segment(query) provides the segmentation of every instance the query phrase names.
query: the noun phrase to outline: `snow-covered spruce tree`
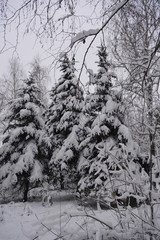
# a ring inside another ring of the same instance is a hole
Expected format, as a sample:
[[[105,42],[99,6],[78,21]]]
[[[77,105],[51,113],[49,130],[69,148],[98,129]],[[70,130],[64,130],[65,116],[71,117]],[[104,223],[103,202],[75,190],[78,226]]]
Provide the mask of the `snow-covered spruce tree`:
[[[30,78],[24,81],[25,85],[19,90],[17,99],[14,100],[10,103],[6,120],[8,120],[8,124],[4,132],[4,138],[2,146],[0,149],[0,183],[2,189],[9,189],[9,191],[16,190],[16,192],[20,197],[23,193],[23,200],[27,202],[27,195],[30,188],[36,185],[44,180],[48,162],[47,155],[48,149],[50,146],[49,138],[46,133],[45,128],[44,121],[41,115],[42,104],[37,97],[39,90],[36,86],[33,78],[30,75]]]
[[[119,195],[119,198],[134,196],[138,198],[144,194],[141,191],[142,183],[147,177],[147,173],[140,174],[141,168],[138,162],[138,145],[133,141],[129,130],[124,123],[124,107],[121,94],[117,90],[113,90],[113,85],[112,81],[115,76],[113,72],[109,71],[110,65],[107,61],[107,56],[106,49],[102,44],[98,51],[99,61],[99,72],[92,78],[91,83],[95,85],[95,92],[87,97],[85,107],[85,113],[86,111],[85,119],[81,127],[84,137],[84,139],[80,145],[81,152],[78,169],[81,177],[78,186],[78,191],[84,194],[97,197],[104,195],[108,197],[108,201],[113,201],[113,198]]]
[[[52,174],[52,179],[55,184],[59,185],[61,189],[62,189],[71,183],[76,183],[77,179],[77,168],[78,154],[79,137],[78,135],[79,129],[78,125],[83,106],[83,91],[79,85],[78,79],[75,74],[74,62],[69,60],[68,56],[66,54],[61,61],[61,66],[60,64],[62,75],[57,84],[52,88],[51,95],[51,103],[47,115],[47,121],[48,131],[51,138],[52,146],[52,157],[50,163]]]

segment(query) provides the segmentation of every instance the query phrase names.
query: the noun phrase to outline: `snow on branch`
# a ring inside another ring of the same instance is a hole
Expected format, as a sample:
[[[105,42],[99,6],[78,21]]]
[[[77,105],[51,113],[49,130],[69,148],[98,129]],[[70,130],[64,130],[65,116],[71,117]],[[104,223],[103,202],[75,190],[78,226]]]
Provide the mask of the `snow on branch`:
[[[113,9],[111,9],[112,13],[111,15],[102,26],[100,29],[90,29],[86,31],[84,30],[76,35],[76,36],[71,39],[71,43],[70,46],[71,48],[75,45],[74,44],[80,41],[84,40],[88,37],[90,36],[94,36],[93,40],[91,41],[95,41],[94,40],[99,33],[103,30],[112,18],[121,8],[123,8],[124,4],[125,6],[129,0],[125,0],[116,5],[116,8],[115,5]],[[91,43],[92,45],[92,42]]]
[[[58,21],[62,21],[63,22],[68,18],[72,17],[74,15],[72,14],[68,14],[58,19]]]
[[[79,33],[74,37],[71,39],[71,42],[70,47],[72,48],[75,43],[81,41],[85,40],[88,36],[92,36],[97,34],[99,31],[99,29],[91,29],[87,31],[85,31],[85,30]]]

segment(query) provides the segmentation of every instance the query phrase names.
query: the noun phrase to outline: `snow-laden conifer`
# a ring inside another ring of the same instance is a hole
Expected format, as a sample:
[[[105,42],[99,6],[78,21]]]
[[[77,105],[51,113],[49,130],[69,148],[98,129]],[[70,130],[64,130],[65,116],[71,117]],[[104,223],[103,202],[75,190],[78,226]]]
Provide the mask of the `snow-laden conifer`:
[[[10,189],[10,191],[15,188],[17,192],[17,194],[21,194],[23,191],[23,197],[26,202],[29,188],[43,181],[44,179],[44,175],[47,169],[48,160],[47,157],[47,152],[50,145],[49,139],[46,134],[45,128],[44,121],[41,114],[41,110],[43,106],[37,97],[39,90],[36,86],[34,80],[31,75],[30,78],[25,81],[24,87],[19,90],[18,94],[18,98],[11,102],[8,108],[8,113],[6,117],[7,122],[7,126],[4,132],[4,137],[2,146],[0,149],[0,181],[2,189]]]
[[[81,178],[78,184],[78,190],[82,193],[94,196],[99,196],[103,195],[108,198],[108,201],[112,201],[115,193],[122,197],[135,194],[143,196],[141,189],[141,184],[145,179],[147,182],[147,175],[144,171],[144,180],[140,173],[141,169],[138,160],[138,147],[132,139],[130,132],[124,122],[124,107],[121,94],[119,91],[113,90],[113,80],[116,76],[110,69],[110,64],[107,60],[106,49],[102,44],[98,51],[99,61],[98,65],[99,67],[98,73],[92,78],[91,83],[95,85],[95,91],[86,98],[85,109],[85,115],[84,120],[81,124],[81,129],[84,139],[81,143],[80,146],[81,153],[78,167]]]
[[[78,134],[79,130],[79,121],[83,106],[83,91],[79,85],[78,79],[75,74],[74,62],[70,61],[66,55],[64,55],[60,66],[62,74],[56,85],[52,88],[51,95],[51,103],[47,115],[47,121],[48,131],[51,138],[53,151],[52,156],[50,163],[51,169],[52,169],[53,179],[56,183],[59,183],[61,188],[64,188],[66,184],[74,183],[77,178],[77,166],[78,154],[79,138]]]

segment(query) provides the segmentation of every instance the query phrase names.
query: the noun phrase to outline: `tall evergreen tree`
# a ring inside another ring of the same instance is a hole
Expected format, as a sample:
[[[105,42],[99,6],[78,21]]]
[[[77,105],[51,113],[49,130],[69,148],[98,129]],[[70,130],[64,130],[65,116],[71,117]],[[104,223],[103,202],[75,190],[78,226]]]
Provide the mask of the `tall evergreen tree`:
[[[24,201],[27,201],[27,195],[30,187],[34,185],[43,181],[48,162],[47,156],[47,152],[50,145],[49,139],[46,134],[44,122],[41,115],[42,104],[37,97],[39,90],[36,86],[33,78],[31,77],[25,81],[25,86],[19,90],[18,94],[18,98],[12,101],[9,107],[8,114],[5,119],[8,120],[8,124],[4,132],[4,138],[2,147],[0,149],[0,181],[2,189],[8,189],[12,190],[14,187],[20,194],[19,190],[23,193],[23,197]]]
[[[129,130],[124,123],[124,108],[120,92],[113,90],[112,85],[112,81],[115,76],[114,72],[109,71],[110,65],[107,59],[107,55],[105,46],[101,45],[98,52],[99,60],[98,64],[99,68],[98,73],[92,78],[91,83],[95,85],[95,92],[87,97],[85,107],[85,120],[82,126],[82,132],[84,136],[84,140],[80,143],[81,154],[78,168],[81,178],[78,184],[78,190],[83,193],[94,196],[100,196],[105,193],[113,202],[112,197],[114,192],[122,196],[124,193],[129,195],[140,191],[136,184],[138,182],[134,182],[134,175],[140,171],[140,166],[135,159],[138,159],[138,147],[133,141]],[[140,184],[142,180],[139,173],[138,178]]]
[[[79,85],[78,79],[75,74],[74,62],[70,61],[66,54],[61,61],[61,69],[62,75],[59,80],[57,84],[53,88],[51,94],[51,103],[47,115],[47,124],[53,147],[52,146],[53,151],[51,161],[50,161],[53,177],[56,183],[59,183],[62,190],[66,185],[76,181],[77,175],[78,146],[79,143],[78,128],[79,121],[83,106],[83,91]]]

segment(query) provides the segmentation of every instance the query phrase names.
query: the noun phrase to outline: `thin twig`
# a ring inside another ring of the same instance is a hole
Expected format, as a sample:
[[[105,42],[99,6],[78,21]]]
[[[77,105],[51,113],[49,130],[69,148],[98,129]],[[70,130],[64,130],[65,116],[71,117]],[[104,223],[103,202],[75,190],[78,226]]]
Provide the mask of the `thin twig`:
[[[72,217],[88,217],[93,219],[99,222],[103,225],[107,226],[109,229],[113,229],[111,226],[99,219],[91,215],[87,214],[81,214],[83,215],[79,214],[81,215],[69,215]]]

